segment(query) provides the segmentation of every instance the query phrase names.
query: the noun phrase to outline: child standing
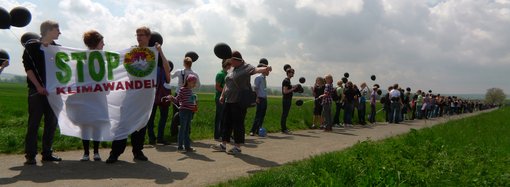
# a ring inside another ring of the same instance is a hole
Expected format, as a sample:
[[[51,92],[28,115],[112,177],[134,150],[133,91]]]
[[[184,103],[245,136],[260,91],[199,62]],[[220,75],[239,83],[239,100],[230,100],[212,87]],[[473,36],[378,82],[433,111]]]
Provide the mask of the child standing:
[[[191,147],[189,134],[190,130],[191,121],[193,113],[197,111],[197,99],[195,95],[192,90],[196,85],[198,78],[194,74],[190,74],[186,77],[186,81],[180,89],[179,93],[175,97],[169,96],[170,100],[175,103],[179,105],[179,114],[180,126],[178,134],[178,146],[177,150],[181,152],[195,152],[196,150]]]

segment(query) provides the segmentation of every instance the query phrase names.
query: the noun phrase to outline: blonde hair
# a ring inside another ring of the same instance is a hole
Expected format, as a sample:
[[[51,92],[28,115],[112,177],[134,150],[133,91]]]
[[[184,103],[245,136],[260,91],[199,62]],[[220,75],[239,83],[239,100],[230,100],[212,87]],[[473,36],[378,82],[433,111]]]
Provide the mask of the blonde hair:
[[[333,78],[331,74],[326,74],[324,78],[326,82],[328,79],[331,80],[331,82],[333,82]]]
[[[50,31],[55,28],[59,28],[59,24],[57,22],[50,20],[48,20],[41,23],[40,27],[41,37],[47,36],[45,35]]]
[[[139,33],[140,32],[145,34],[149,36],[151,35],[151,31],[150,28],[146,27],[147,26],[143,26],[141,27],[140,27],[136,29],[136,33]]]

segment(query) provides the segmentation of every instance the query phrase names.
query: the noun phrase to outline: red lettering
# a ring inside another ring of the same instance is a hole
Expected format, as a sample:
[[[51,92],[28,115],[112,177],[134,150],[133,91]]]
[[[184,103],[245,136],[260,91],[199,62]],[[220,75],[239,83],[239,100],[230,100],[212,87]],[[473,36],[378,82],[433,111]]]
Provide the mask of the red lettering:
[[[116,90],[124,90],[124,87],[122,83],[120,82],[118,82],[116,88]]]
[[[83,93],[92,92],[93,90],[92,86],[88,85],[90,86],[81,86],[81,90]]]
[[[145,80],[143,81],[144,83],[144,88],[151,88],[151,80]]]
[[[68,93],[69,94],[75,94],[76,92],[71,88],[73,87],[67,87]]]
[[[133,89],[133,81],[126,81],[124,82],[125,84],[125,88],[126,90],[131,89]]]
[[[102,92],[103,91],[101,85],[97,84],[96,85],[94,89],[94,92]]]
[[[112,90],[113,90],[115,86],[115,82],[111,82],[107,83],[103,83],[103,86],[105,91]]]
[[[65,87],[57,87],[56,90],[56,94],[58,95],[62,94],[66,94],[65,89]]]
[[[134,86],[135,84],[134,88],[137,89],[141,89],[143,87],[143,83],[139,80],[135,80],[134,83],[135,83]]]

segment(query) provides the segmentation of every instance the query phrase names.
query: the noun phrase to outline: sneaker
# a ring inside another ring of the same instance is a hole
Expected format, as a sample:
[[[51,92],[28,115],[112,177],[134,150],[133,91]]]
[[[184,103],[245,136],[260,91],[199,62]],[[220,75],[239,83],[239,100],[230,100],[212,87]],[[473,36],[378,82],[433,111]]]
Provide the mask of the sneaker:
[[[221,143],[218,145],[212,145],[211,148],[217,151],[225,152],[226,150],[226,146]]]
[[[241,149],[237,147],[234,146],[234,147],[227,152],[228,154],[235,155],[241,153]]]
[[[178,147],[177,150],[177,152],[184,152],[185,151],[183,147]]]
[[[134,154],[134,158],[135,160],[144,161],[148,161],[148,158],[142,153],[144,152],[139,151],[141,152],[135,153]]]
[[[117,162],[118,160],[118,156],[116,156],[110,155],[106,161],[107,164],[111,164]]]
[[[89,161],[90,159],[88,154],[84,154],[82,158],[81,157],[80,161]]]
[[[25,156],[26,157],[26,161],[23,163],[26,165],[35,165],[37,163],[35,157],[31,157]]]
[[[312,124],[311,129],[316,129],[318,127],[314,124]]]
[[[51,155],[47,155],[42,157],[42,161],[62,161],[62,159],[57,156]]]
[[[189,147],[184,149],[186,150],[184,151],[189,152],[196,152],[196,149],[191,147]]]
[[[292,134],[291,131],[287,130],[282,131],[283,134]]]
[[[100,157],[99,153],[94,153],[93,159],[95,160],[93,161],[101,161],[101,157]]]
[[[254,133],[252,132],[249,133],[250,136],[254,136]]]

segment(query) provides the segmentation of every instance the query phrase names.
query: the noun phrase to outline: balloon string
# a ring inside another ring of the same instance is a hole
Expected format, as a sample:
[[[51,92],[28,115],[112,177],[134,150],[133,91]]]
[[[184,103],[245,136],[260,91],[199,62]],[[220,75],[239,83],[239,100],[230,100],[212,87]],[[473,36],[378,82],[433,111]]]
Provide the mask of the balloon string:
[[[35,65],[35,61],[34,61],[32,56],[29,51],[29,50],[26,49],[25,45],[22,45],[22,46],[27,53],[29,57],[32,62],[32,64],[34,68],[33,70],[34,70],[37,77],[35,78],[38,78],[40,82],[40,83],[44,88],[45,86],[43,81],[42,81],[43,79],[41,78],[39,73]],[[10,28],[9,30],[17,40],[21,41],[21,40]]]

